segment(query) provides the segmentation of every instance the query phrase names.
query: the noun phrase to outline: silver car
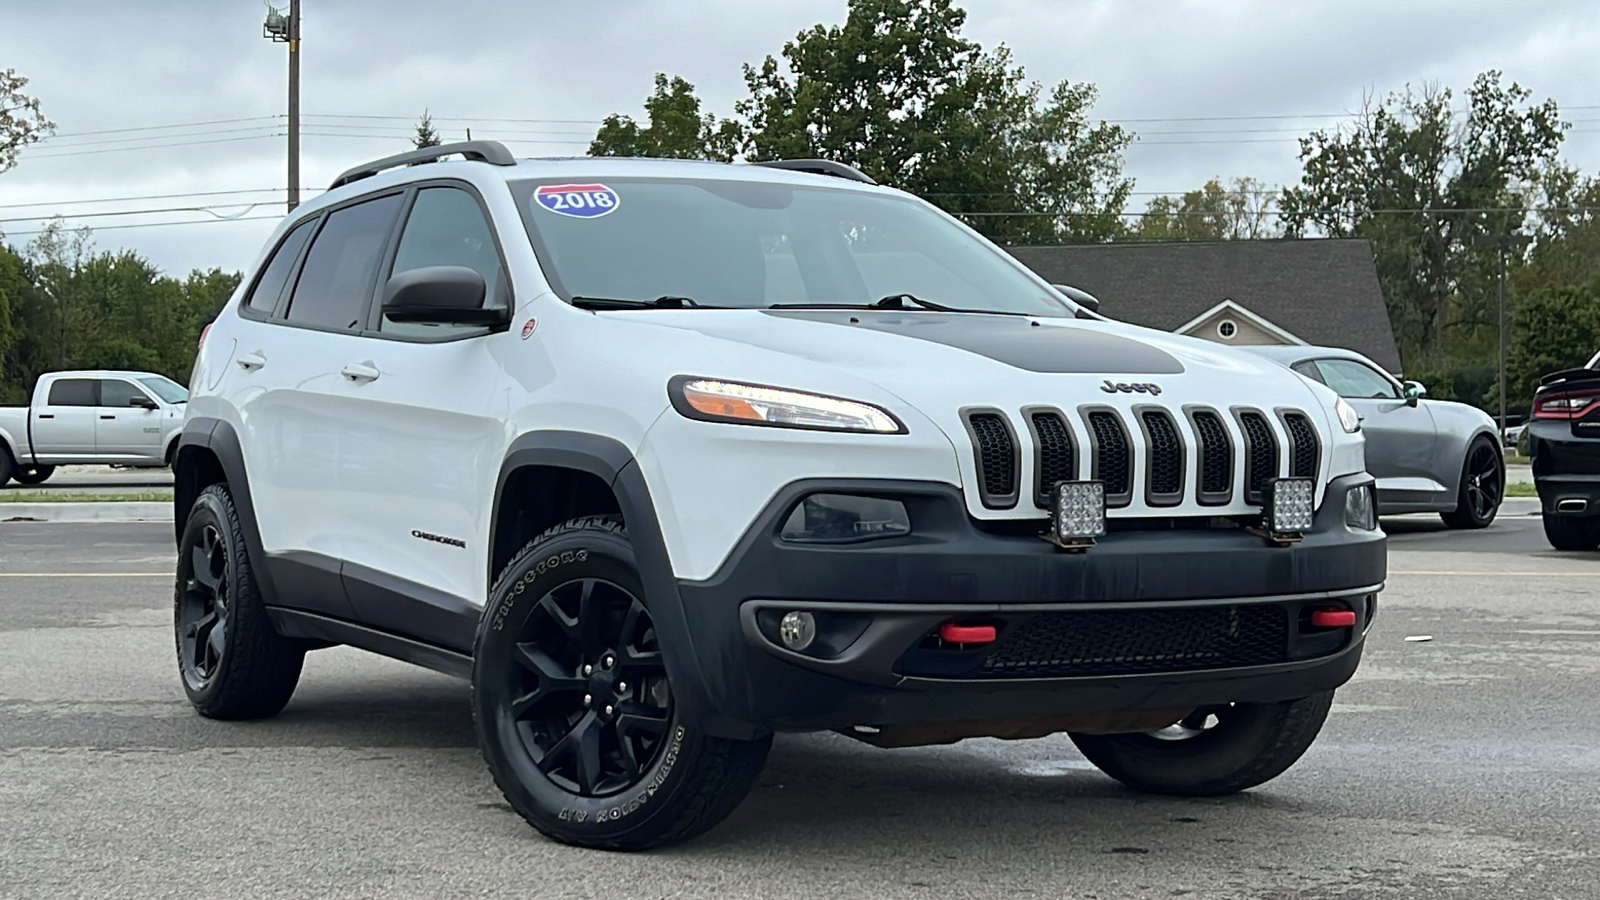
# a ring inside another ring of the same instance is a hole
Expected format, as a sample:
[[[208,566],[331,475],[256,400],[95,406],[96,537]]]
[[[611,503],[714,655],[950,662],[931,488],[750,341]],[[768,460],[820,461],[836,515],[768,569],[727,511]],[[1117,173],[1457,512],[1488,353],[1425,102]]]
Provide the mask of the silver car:
[[[1438,512],[1446,524],[1455,528],[1484,528],[1493,521],[1504,495],[1505,467],[1495,422],[1487,413],[1466,404],[1425,399],[1426,389],[1415,381],[1399,382],[1366,357],[1346,349],[1305,346],[1249,346],[1251,351],[1270,358],[1311,379],[1331,387],[1360,413],[1366,440],[1366,462],[1377,483],[1380,514]]]

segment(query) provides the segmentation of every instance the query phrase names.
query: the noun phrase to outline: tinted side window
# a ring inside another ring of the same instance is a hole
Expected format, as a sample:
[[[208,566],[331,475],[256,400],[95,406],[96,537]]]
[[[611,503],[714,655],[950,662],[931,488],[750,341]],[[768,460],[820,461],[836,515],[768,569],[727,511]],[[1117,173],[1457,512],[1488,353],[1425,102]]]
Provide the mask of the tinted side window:
[[[401,201],[401,195],[391,195],[332,212],[312,243],[293,293],[287,315],[288,320],[295,323],[336,330],[357,330],[364,319],[376,274],[392,223]]]
[[[315,218],[297,226],[286,236],[263,269],[246,302],[248,308],[262,313],[271,314],[291,273],[294,263],[311,233]]]
[[[63,379],[53,382],[49,391],[47,402],[49,406],[95,406],[97,402],[96,381],[89,379]]]
[[[1315,381],[1326,384],[1326,382],[1314,361],[1303,361],[1290,366],[1294,371]]]
[[[465,191],[447,186],[419,190],[398,245],[391,276],[419,268],[435,266],[459,266],[473,269],[483,277],[486,285],[485,304],[494,305],[504,277],[490,225],[473,196]],[[385,317],[380,329],[390,334],[433,335],[479,330],[479,326],[447,326],[389,322]]]
[[[1398,394],[1393,384],[1385,377],[1362,363],[1341,359],[1326,359],[1316,361],[1325,383],[1343,397],[1355,399],[1398,399]]]
[[[98,405],[102,407],[115,407],[126,408],[130,406],[130,401],[136,397],[148,399],[148,395],[130,383],[122,380],[100,380],[100,400]]]

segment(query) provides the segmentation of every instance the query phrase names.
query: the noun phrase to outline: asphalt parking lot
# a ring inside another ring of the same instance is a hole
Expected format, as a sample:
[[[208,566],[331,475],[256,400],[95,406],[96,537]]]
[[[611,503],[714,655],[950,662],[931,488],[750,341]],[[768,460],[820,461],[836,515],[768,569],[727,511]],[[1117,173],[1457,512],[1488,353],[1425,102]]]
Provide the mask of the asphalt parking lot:
[[[1091,769],[1064,738],[885,751],[830,735],[780,736],[759,787],[731,819],[694,844],[622,857],[554,845],[530,830],[503,804],[474,748],[465,683],[341,648],[311,654],[297,697],[276,720],[245,724],[202,721],[184,703],[171,653],[171,525],[0,523],[0,897],[770,897],[1596,898],[1600,887],[1600,554],[1556,554],[1545,545],[1536,517],[1514,516],[1478,533],[1447,532],[1434,517],[1389,520],[1391,579],[1361,672],[1342,692],[1321,739],[1297,768],[1266,786],[1233,798],[1191,801],[1135,796]]]

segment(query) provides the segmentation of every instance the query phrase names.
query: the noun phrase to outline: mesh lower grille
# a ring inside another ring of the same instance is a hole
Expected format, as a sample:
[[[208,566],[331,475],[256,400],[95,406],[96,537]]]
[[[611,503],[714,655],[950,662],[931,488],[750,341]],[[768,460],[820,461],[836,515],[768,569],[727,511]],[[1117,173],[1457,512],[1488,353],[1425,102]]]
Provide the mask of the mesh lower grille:
[[[1149,443],[1149,493],[1156,496],[1173,497],[1181,495],[1183,483],[1183,447],[1175,424],[1168,414],[1148,409],[1141,416]]]
[[[1313,477],[1317,474],[1319,446],[1315,431],[1308,418],[1301,413],[1286,413],[1284,420],[1289,437],[1292,443],[1291,454],[1291,475],[1295,477]]]
[[[974,413],[968,418],[976,446],[978,473],[986,494],[995,499],[1015,498],[1017,480],[1015,451],[1011,431],[999,413]]]
[[[1036,412],[1030,417],[1038,443],[1038,469],[1036,483],[1036,500],[1042,508],[1050,508],[1052,488],[1057,482],[1073,480],[1077,477],[1073,446],[1067,424],[1059,413]]]
[[[1214,412],[1194,412],[1193,420],[1200,444],[1198,467],[1201,493],[1211,495],[1226,494],[1230,489],[1233,465],[1231,440],[1219,415]]]
[[[1240,420],[1245,434],[1247,446],[1246,487],[1246,501],[1252,503],[1262,503],[1267,483],[1278,475],[1278,449],[1270,427],[1262,414],[1253,412],[1240,413]]]
[[[981,666],[984,674],[1001,677],[1063,677],[1188,671],[1271,664],[1288,660],[1288,618],[1285,610],[1273,604],[1156,610],[1045,613],[1031,617],[1009,632]]]
[[[1121,497],[1121,505],[1128,503],[1127,496],[1131,490],[1131,455],[1126,435],[1116,414],[1106,411],[1093,411],[1088,414],[1088,420],[1095,438],[1096,470],[1098,478],[1103,482],[1109,505],[1112,497]]]

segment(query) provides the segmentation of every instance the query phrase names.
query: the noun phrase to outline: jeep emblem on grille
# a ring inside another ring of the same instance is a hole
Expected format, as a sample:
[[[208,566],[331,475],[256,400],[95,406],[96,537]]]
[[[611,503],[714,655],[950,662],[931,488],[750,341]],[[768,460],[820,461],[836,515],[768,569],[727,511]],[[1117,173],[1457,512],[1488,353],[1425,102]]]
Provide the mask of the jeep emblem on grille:
[[[1109,380],[1105,380],[1099,389],[1108,393],[1147,393],[1151,395],[1157,395],[1161,394],[1161,388],[1156,383],[1115,383]]]

